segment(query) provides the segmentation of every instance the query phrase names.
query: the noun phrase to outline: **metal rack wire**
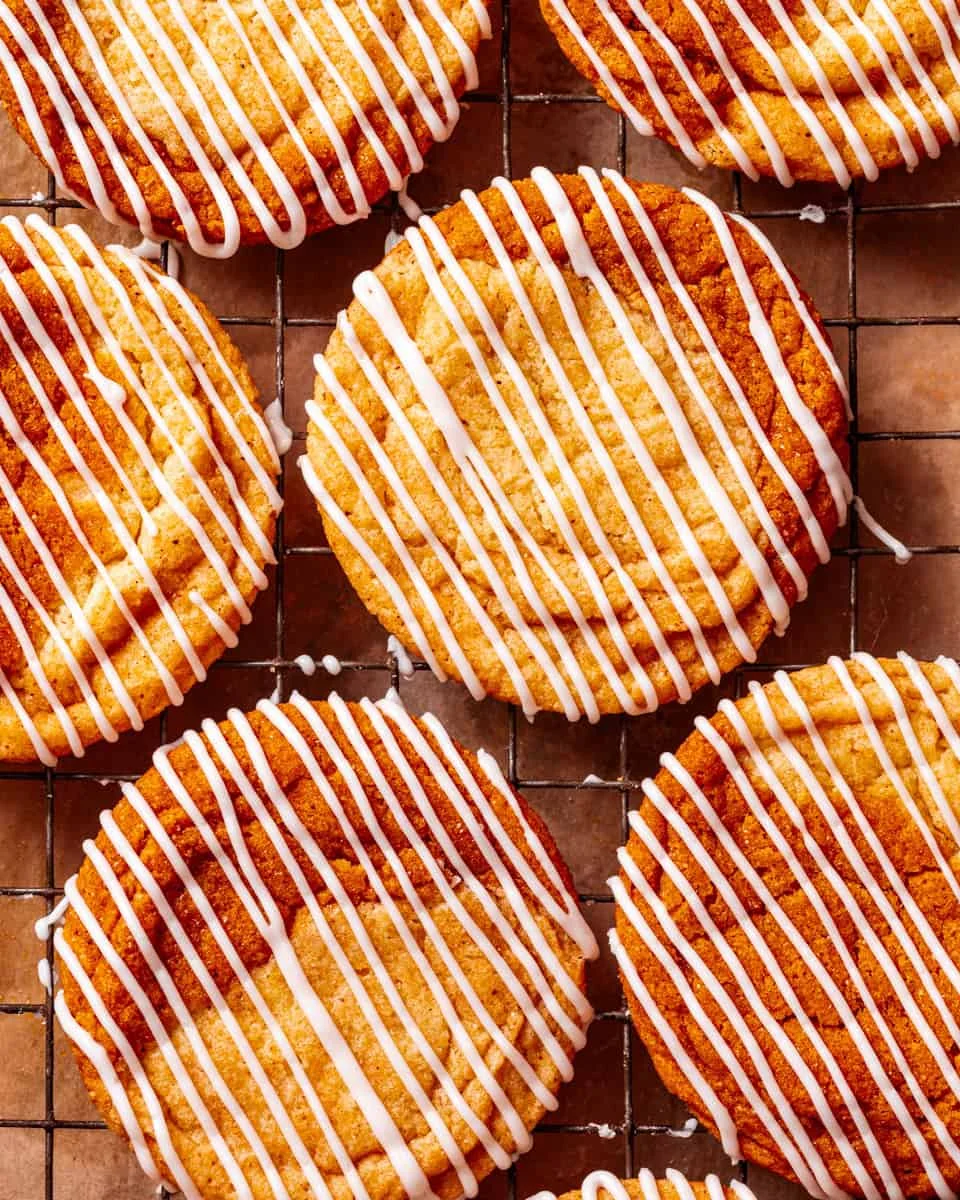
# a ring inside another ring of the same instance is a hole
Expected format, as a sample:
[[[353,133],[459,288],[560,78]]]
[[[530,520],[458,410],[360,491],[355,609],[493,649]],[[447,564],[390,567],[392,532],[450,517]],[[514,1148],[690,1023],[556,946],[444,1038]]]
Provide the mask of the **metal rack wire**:
[[[860,433],[857,422],[858,336],[860,329],[882,326],[960,326],[960,315],[860,317],[857,292],[858,218],[873,214],[928,213],[960,209],[960,199],[922,203],[864,204],[859,201],[860,188],[853,186],[842,203],[825,206],[826,218],[846,223],[846,313],[824,322],[838,331],[846,330],[851,402],[851,476],[857,488],[860,445],[868,442],[960,439],[960,430]],[[622,1119],[614,1124],[544,1122],[539,1129],[544,1135],[593,1134],[620,1139],[623,1169],[629,1176],[638,1164],[635,1142],[644,1135],[690,1133],[645,1120],[632,1091],[634,1046],[629,1019],[622,1003],[618,1009],[598,1013],[599,1021],[615,1023],[621,1030],[623,1098]],[[0,1129],[40,1129],[44,1138],[42,1194],[45,1200],[55,1200],[54,1142],[59,1130],[104,1129],[102,1122],[58,1118],[54,1084],[54,1017],[51,997],[39,1003],[0,1003],[0,1016],[34,1014],[44,1022],[44,1115],[36,1118],[0,1117]],[[511,82],[511,6],[520,0],[498,0],[502,20],[498,87],[466,96],[464,103],[499,105],[502,172],[509,178],[513,175],[512,118],[518,107],[603,103],[594,95],[512,91]],[[212,679],[225,671],[256,668],[273,673],[277,696],[289,695],[298,647],[288,645],[285,626],[285,565],[292,557],[330,555],[326,545],[287,545],[282,513],[277,527],[274,608],[274,652],[270,657],[221,660],[213,669]],[[48,911],[60,898],[55,865],[56,795],[61,775],[56,769],[0,770],[0,784],[21,780],[42,781],[44,796],[44,886],[8,886],[0,878],[0,898],[29,897],[46,901]],[[274,341],[274,385],[281,404],[285,397],[285,332],[296,327],[330,327],[331,320],[286,315],[285,253],[277,251],[273,281],[273,313],[268,316],[232,316],[221,318],[227,327],[270,327]],[[856,512],[851,511],[848,541],[834,552],[849,561],[848,650],[858,649],[860,620],[859,565],[863,558],[891,554],[884,546],[861,544]],[[616,778],[591,781],[590,787],[619,797],[619,838],[626,838],[628,811],[640,783],[631,773],[630,717],[619,722]],[[521,776],[518,770],[518,712],[509,708],[505,753],[508,779],[522,791],[567,790],[583,787],[581,780]],[[58,194],[53,178],[48,178],[46,195],[1,197],[0,208],[43,210],[52,224],[78,204]],[[342,670],[380,676],[376,688],[381,692],[387,679],[401,694],[405,683],[394,657],[386,651],[379,660],[342,662]],[[134,775],[80,770],[69,772],[69,780],[113,785]],[[741,695],[747,677],[778,667],[796,668],[807,664],[757,663],[736,672],[735,691]],[[751,219],[797,219],[800,207],[750,209]],[[616,166],[627,171],[627,129],[623,116],[617,117]],[[956,555],[960,548],[957,544],[911,546],[916,555]],[[392,228],[397,232],[404,222],[396,197],[376,208],[389,212]],[[585,906],[613,908],[607,893],[580,893]],[[742,179],[733,176],[733,209],[745,212]],[[509,1169],[507,1200],[516,1196],[515,1168]],[[167,742],[166,718],[159,721],[158,745]],[[591,1071],[588,1049],[577,1064],[579,1071]],[[47,942],[47,963],[53,967],[52,943]],[[414,663],[414,670],[426,671],[425,663]]]

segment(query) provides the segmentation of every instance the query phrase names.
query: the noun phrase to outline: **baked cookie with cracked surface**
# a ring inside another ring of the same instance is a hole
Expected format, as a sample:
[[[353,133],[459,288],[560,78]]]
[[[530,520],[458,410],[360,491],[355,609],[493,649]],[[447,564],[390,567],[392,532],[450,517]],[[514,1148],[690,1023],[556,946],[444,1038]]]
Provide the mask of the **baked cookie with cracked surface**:
[[[200,254],[226,258],[241,244],[269,242],[288,249],[316,231],[367,216],[372,204],[423,166],[423,155],[433,143],[449,137],[459,117],[458,96],[477,84],[476,50],[491,31],[485,0],[253,0],[242,4],[235,0],[76,0],[11,0],[0,7],[0,97],[14,125],[66,192],[98,210],[107,220],[135,225],[151,240],[167,237],[186,242]]]
[[[642,134],[660,137],[676,147],[696,166],[714,165],[739,169],[751,178],[771,175],[788,187],[795,180],[835,181],[846,188],[854,178],[876,179],[879,170],[904,164],[912,170],[923,157],[937,158],[943,145],[960,141],[960,12],[950,0],[687,0],[540,0],[543,15],[568,58]]]
[[[719,1137],[731,1157],[745,1157],[798,1182],[814,1197],[949,1197],[960,1191],[960,934],[960,668],[953,660],[919,663],[903,653],[891,661],[860,653],[750,687],[750,695],[735,704],[725,699],[713,720],[697,719],[696,731],[645,785],[614,887],[618,918],[611,939],[637,1029],[666,1085]]]
[[[438,675],[454,675],[473,692],[570,716],[647,712],[750,660],[771,629],[782,629],[850,503],[843,380],[814,310],[760,230],[739,218],[726,216],[706,197],[582,168],[580,175],[557,177],[542,169],[517,184],[502,180],[411,229],[376,270],[362,273],[318,366],[303,471],[322,512],[327,539],[364,604]]]
[[[739,1181],[733,1181],[725,1187],[716,1175],[709,1175],[703,1180],[689,1180],[677,1169],[667,1169],[665,1178],[658,1180],[649,1169],[644,1168],[635,1179],[621,1180],[607,1170],[596,1170],[586,1176],[578,1188],[561,1194],[559,1200],[600,1200],[604,1197],[614,1200],[755,1200],[753,1192]],[[556,1193],[541,1190],[528,1200],[558,1200]]]
[[[75,1049],[88,1089],[112,1128],[126,1135],[150,1177],[201,1200],[368,1197],[372,1200],[475,1195],[478,1181],[528,1147],[532,1130],[571,1072],[592,1014],[583,992],[586,961],[597,953],[565,867],[545,827],[509,787],[492,757],[462,751],[432,716],[414,720],[396,701],[312,703],[297,695],[286,705],[263,701],[255,712],[205,724],[174,749],[158,751],[151,771],[107,814],[77,876],[66,885],[67,917],[54,938],[61,986],[55,1010]]]
[[[275,486],[280,464],[243,359],[202,304],[174,281],[119,246],[101,251],[78,226],[56,229],[35,218],[0,221],[0,760],[53,764],[59,755],[81,754],[90,743],[135,729],[182,695],[237,638],[237,628],[251,619],[250,604],[267,582],[264,567],[273,560],[272,539],[280,498]]]

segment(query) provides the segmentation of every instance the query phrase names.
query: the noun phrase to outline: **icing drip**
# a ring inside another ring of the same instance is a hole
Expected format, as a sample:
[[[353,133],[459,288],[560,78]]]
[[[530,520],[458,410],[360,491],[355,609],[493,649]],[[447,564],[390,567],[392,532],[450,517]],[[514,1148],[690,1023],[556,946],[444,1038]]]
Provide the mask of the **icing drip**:
[[[613,1200],[631,1200],[630,1193],[622,1180],[606,1170],[596,1170],[587,1175],[579,1186],[582,1200],[600,1200],[601,1196],[606,1196]],[[685,1176],[675,1169],[667,1169],[665,1178],[673,1187],[679,1200],[695,1200],[696,1194]],[[636,1182],[640,1185],[642,1200],[661,1200],[661,1193],[655,1176],[647,1167],[639,1172]],[[707,1175],[703,1182],[709,1193],[709,1200],[724,1200],[725,1188],[716,1175]],[[740,1200],[755,1200],[754,1192],[738,1181],[728,1184],[729,1190],[734,1190]],[[545,1190],[532,1195],[527,1200],[557,1200],[556,1194]]]
[[[277,455],[281,457],[288,452],[293,442],[293,431],[285,422],[281,403],[278,399],[271,402],[264,411],[264,417],[276,450]]]
[[[134,254],[116,246],[109,262],[76,225],[56,231],[35,216],[22,223],[6,217],[1,224],[46,291],[41,306],[27,296],[14,272],[0,259],[0,288],[30,337],[22,343],[7,320],[0,318],[0,347],[16,366],[65,459],[83,482],[104,523],[126,555],[138,589],[150,596],[196,680],[207,674],[185,624],[189,615],[170,600],[147,561],[146,546],[159,535],[156,521],[141,493],[145,486],[156,493],[192,535],[242,622],[251,619],[232,567],[194,512],[192,493],[199,495],[222,535],[259,588],[267,585],[262,563],[273,561],[272,548],[188,392],[135,310],[129,292],[131,274],[142,299],[148,303],[166,342],[171,338],[191,371],[191,378],[250,467],[275,512],[281,503],[276,488],[182,332],[184,327],[204,341],[238,401],[243,420],[274,459],[263,421],[221,354],[203,316],[178,283],[144,266]],[[44,605],[4,539],[0,539],[0,562],[13,581],[10,590],[0,590],[0,608],[19,644],[26,666],[75,755],[84,749],[68,708],[46,671],[51,659],[62,663],[103,738],[113,742],[118,735],[89,679],[97,668],[134,730],[143,727],[140,712],[36,522],[4,471],[0,470],[0,496],[25,534],[72,625],[68,636]],[[182,691],[138,619],[130,588],[121,588],[115,573],[95,550],[59,476],[21,426],[8,402],[0,398],[0,427],[52,497],[97,580],[162,683],[171,704],[182,701]],[[180,443],[140,373],[143,360],[153,365],[210,455],[213,475],[231,496],[233,514],[216,497],[206,477]],[[28,343],[66,394],[135,515],[134,527],[85,456],[26,349]],[[187,484],[175,487],[127,409],[128,397],[137,397],[158,437],[168,445]],[[116,300],[130,326],[123,343],[111,327],[79,262],[81,256]],[[0,671],[0,688],[13,706],[40,759],[49,766],[56,761],[6,676]],[[67,329],[83,367],[77,375],[49,332],[44,315],[49,310]],[[236,644],[236,633],[196,589],[188,597],[228,647]],[[18,613],[27,607],[44,630],[43,658]],[[112,429],[107,437],[89,395],[94,391],[109,413]],[[134,471],[124,465],[116,447],[122,433],[133,453]],[[253,554],[236,529],[237,516],[258,546]]]
[[[314,361],[323,386],[336,403],[328,412],[310,400],[307,417],[346,470],[364,508],[401,567],[386,563],[367,540],[368,523],[351,521],[305,456],[299,465],[324,514],[357,552],[401,616],[404,642],[439,675],[437,657],[446,653],[474,697],[485,694],[476,672],[400,529],[412,527],[464,605],[516,690],[527,717],[538,710],[513,647],[519,645],[545,676],[562,712],[595,721],[600,713],[591,676],[597,672],[625,712],[636,714],[657,708],[658,694],[630,644],[625,620],[638,619],[682,700],[691,697],[691,682],[622,556],[600,517],[537,395],[480,293],[434,220],[426,215],[404,235],[423,280],[473,369],[563,547],[571,556],[599,614],[591,620],[525,521],[396,310],[385,285],[370,271],[354,282],[355,299],[375,321],[455,462],[470,503],[456,497],[438,463],[344,311],[337,322],[344,344],[470,551],[471,568],[496,599],[511,637],[493,625],[466,573],[453,557],[352,397],[324,355]],[[713,397],[718,375],[764,462],[783,486],[821,562],[829,559],[829,542],[803,491],[778,453],[631,185],[614,172],[579,171],[663,342],[683,389],[676,392],[632,325],[627,306],[603,275],[560,180],[540,167],[532,173],[576,275],[588,283],[607,314],[631,365],[653,394],[689,473],[753,579],[779,633],[788,624],[790,604],[767,559],[772,549],[801,600],[807,594],[807,579],[759,491],[751,468]],[[494,181],[561,315],[564,336],[575,349],[599,391],[603,413],[641,470],[730,641],[747,662],[757,656],[716,570],[600,361],[565,273],[557,266],[512,183]],[[621,527],[638,546],[712,681],[721,674],[706,631],[659,549],[564,361],[552,344],[517,266],[479,197],[468,191],[461,195],[543,360],[543,372],[565,407],[564,415],[597,462]],[[773,268],[832,378],[846,395],[842,374],[795,284],[766,237],[743,221],[735,226],[705,197],[687,190],[686,197],[702,209],[715,233],[746,312],[749,333],[776,388],[829,484],[840,524],[844,522],[853,493],[843,464],[799,392],[753,286],[734,232],[742,228]],[[657,262],[656,285],[633,248],[637,227]],[[361,458],[382,474],[399,519],[366,477]],[[702,447],[708,435],[737,486],[724,483]],[[541,577],[565,609],[562,622],[545,601]],[[621,590],[631,605],[625,616],[614,609],[609,590]],[[479,510],[489,533],[481,539],[467,510]],[[415,595],[427,613],[419,620],[410,602]],[[691,331],[704,353],[685,350]],[[682,323],[667,312],[673,300],[683,314]],[[510,569],[498,570],[491,544]],[[535,614],[542,636],[523,613]]]
[[[415,672],[414,664],[406,651],[394,635],[389,635],[387,647],[388,653],[395,660],[398,672],[404,678],[412,678]]]
[[[476,1113],[412,1013],[376,942],[365,914],[285,793],[248,718],[233,709],[228,716],[229,736],[210,720],[183,738],[213,799],[203,812],[164,748],[154,755],[154,766],[226,882],[208,893],[195,875],[176,840],[136,786],[125,784],[123,793],[192,905],[188,924],[109,812],[100,819],[111,857],[89,840],[84,847],[89,864],[106,887],[133,946],[148,968],[151,987],[141,986],[71,880],[66,893],[83,930],[122,983],[238,1196],[251,1194],[243,1165],[255,1162],[277,1200],[290,1198],[289,1179],[271,1155],[278,1133],[314,1195],[331,1200],[330,1188],[315,1163],[317,1137],[325,1142],[354,1197],[370,1197],[327,1108],[256,973],[246,967],[217,900],[227,888],[267,946],[306,1026],[319,1041],[406,1194],[415,1199],[435,1197],[423,1165],[395,1124],[379,1087],[352,1049],[372,1039],[403,1089],[448,1159],[466,1196],[476,1196],[478,1181],[459,1142],[464,1124],[495,1165],[505,1168],[531,1141],[523,1120],[486,1061],[486,1044],[491,1042],[545,1108],[557,1107],[552,1091],[485,1007],[456,949],[467,942],[488,960],[549,1059],[549,1074],[572,1075],[568,1050],[582,1047],[592,1011],[558,954],[565,937],[591,958],[598,952],[592,934],[501,774],[486,758],[471,766],[436,722],[428,718],[429,741],[421,726],[393,703],[348,705],[334,695],[322,712],[296,693],[287,707],[261,701],[259,712],[307,774],[361,874],[474,1076],[509,1133],[505,1146]],[[145,1171],[159,1179],[149,1146],[157,1145],[176,1187],[190,1200],[200,1193],[179,1155],[154,1083],[60,930],[56,940],[61,972],[75,983],[100,1024],[95,1037],[82,1026],[60,990],[54,1004],[64,1030],[98,1072]],[[267,879],[247,843],[234,796],[237,792],[269,844],[364,1023],[365,1035],[348,1042],[307,973]],[[246,1115],[147,930],[141,908],[130,901],[112,863],[132,874],[237,1053],[263,1103],[261,1119]],[[240,1026],[224,990],[193,946],[193,910],[230,969],[230,996],[241,990],[243,1008],[255,1012],[263,1031]],[[482,881],[456,847],[431,797],[438,790],[452,806],[493,881]],[[485,778],[519,821],[537,867],[521,855],[477,779]],[[421,900],[415,880],[427,877],[456,923],[456,932]],[[155,996],[161,996],[176,1018],[184,1041],[165,1038]],[[334,903],[336,916],[318,899],[301,863],[305,859]],[[229,1137],[203,1098],[212,1093],[232,1122]],[[382,749],[377,754],[356,719],[361,709]],[[349,805],[324,772],[336,773],[349,795]],[[272,1045],[269,1074],[256,1048]],[[305,1141],[304,1109],[317,1127]],[[403,895],[385,885],[381,862]],[[386,821],[371,801],[373,794],[386,805]],[[480,1045],[460,1015],[467,1008]],[[124,1086],[116,1071],[121,1059],[130,1081]],[[242,766],[235,749],[240,744],[248,766]],[[496,946],[509,945],[512,962]],[[431,784],[418,780],[424,766]]]
[[[414,72],[385,25],[396,25],[396,12],[379,15],[366,0],[360,0],[349,19],[338,0],[252,0],[245,15],[231,0],[218,0],[211,6],[256,86],[258,94],[290,143],[296,159],[287,174],[249,117],[241,96],[193,23],[189,6],[178,0],[164,6],[163,21],[151,0],[101,0],[111,34],[175,131],[173,158],[189,157],[204,186],[201,196],[188,199],[178,178],[108,62],[110,48],[99,42],[83,0],[63,6],[63,28],[49,19],[41,0],[23,0],[21,7],[31,29],[9,5],[0,12],[0,61],[45,163],[64,191],[68,157],[81,168],[93,205],[111,223],[124,221],[114,201],[119,194],[145,240],[136,252],[153,258],[159,237],[152,223],[151,206],[124,158],[123,142],[150,166],[192,249],[205,256],[228,257],[236,251],[242,237],[239,204],[252,211],[264,238],[281,248],[301,243],[311,220],[292,182],[306,169],[329,221],[342,225],[366,216],[371,208],[349,144],[355,124],[393,190],[403,189],[406,175],[424,167],[414,130],[415,117],[425,122],[434,140],[446,140],[459,118],[459,105],[440,52],[451,47],[467,89],[477,86],[477,66],[473,52],[438,0],[395,0],[400,17],[415,40],[424,61]],[[404,153],[395,162],[370,117],[371,97],[383,112]],[[207,239],[196,209],[211,203],[223,230],[220,238]],[[469,9],[481,38],[491,37],[491,22],[482,0],[470,0]],[[36,73],[50,104],[50,135],[24,67]],[[78,37],[88,58],[84,71],[74,66],[63,43]],[[265,177],[283,215],[278,221],[262,194],[256,177]],[[317,124],[308,144],[296,115],[307,109]],[[112,167],[109,184],[88,144],[86,132]],[[344,206],[329,180],[339,172],[351,197]],[[386,61],[400,83],[388,83],[375,60]],[[186,96],[178,99],[163,79],[172,73]],[[394,97],[400,85],[410,100],[406,116]],[[234,130],[239,133],[244,152],[234,151]],[[437,113],[431,92],[439,96],[444,116]],[[63,157],[53,147],[60,138],[64,144]],[[108,103],[98,112],[99,97],[105,94]]]
[[[618,855],[623,874],[610,882],[621,914],[662,965],[692,1021],[726,1064],[733,1082],[808,1191],[837,1200],[845,1197],[806,1130],[821,1125],[865,1197],[901,1199],[904,1193],[851,1080],[867,1074],[887,1110],[879,1116],[901,1128],[939,1200],[955,1196],[938,1162],[945,1158],[960,1167],[960,1148],[929,1097],[934,1094],[960,1095],[960,1075],[938,1029],[955,1045],[960,1025],[951,997],[960,994],[960,970],[945,953],[906,878],[894,865],[792,678],[781,671],[767,688],[749,688],[770,746],[761,748],[739,708],[726,699],[719,706],[732,731],[725,735],[701,716],[695,723],[736,786],[750,820],[780,859],[793,885],[778,884],[776,896],[738,838],[679,759],[667,753],[660,762],[684,793],[683,805],[671,801],[653,780],[643,782],[644,796],[682,848],[670,854],[639,811],[631,814],[630,829],[667,879],[687,897],[699,951],[684,933],[626,848]],[[941,842],[960,842],[960,825],[935,767],[920,744],[899,683],[872,656],[857,652],[858,679],[842,659],[829,660],[905,820],[920,833],[945,889],[960,903],[960,883]],[[729,1113],[711,1093],[615,935],[610,940],[627,986],[720,1129],[732,1133]],[[850,1057],[836,1057],[775,949],[783,943],[804,963],[854,1045]],[[960,754],[960,735],[921,666],[903,652],[897,657],[954,756]],[[916,1070],[887,1019],[886,1001],[875,992],[880,980],[896,996],[940,1081]],[[812,943],[780,896],[797,892],[810,905],[829,945]],[[721,901],[758,963],[749,970],[718,923]],[[785,1064],[801,1085],[811,1110],[802,1118],[777,1084]],[[707,906],[679,863],[690,862],[707,875],[718,896]],[[920,780],[940,822],[922,813],[906,771]],[[726,1042],[713,1012],[720,1012],[738,1031],[737,1043]],[[776,924],[778,941],[771,943],[755,917],[760,912]],[[938,664],[960,691],[960,667],[941,658]],[[927,964],[933,961],[951,986],[948,998]],[[834,956],[845,977],[841,984],[822,964]],[[777,806],[769,807],[759,798],[757,780],[770,790]],[[798,785],[816,816],[813,821],[797,803]],[[759,1025],[776,1054],[763,1050],[753,1032]],[[684,814],[691,809],[707,829],[698,833]],[[871,961],[848,942],[853,927]],[[726,873],[715,870],[718,851],[732,866]],[[781,705],[786,704],[792,733],[785,732]],[[781,1023],[784,1007],[793,1015],[789,1027]],[[814,834],[826,829],[829,848]]]
[[[853,159],[868,180],[877,178],[879,167],[797,22],[801,17],[830,54],[838,57],[854,86],[892,136],[909,170],[920,161],[915,141],[931,159],[940,156],[940,128],[955,145],[960,139],[960,126],[946,98],[912,46],[917,31],[905,29],[887,0],[876,0],[871,6],[883,29],[864,17],[854,0],[837,0],[832,21],[817,0],[801,0],[794,16],[780,0],[769,0],[770,19],[787,40],[784,49],[798,60],[792,71],[738,0],[731,0],[722,7],[742,38],[762,60],[840,186],[848,188],[852,177],[845,160]],[[645,0],[626,0],[633,29],[608,0],[594,0],[598,22],[606,26],[657,114],[661,127],[691,162],[700,168],[707,164],[678,115],[690,97],[736,167],[755,180],[764,168],[787,187],[794,182],[784,148],[748,91],[754,79],[740,75],[717,29],[712,25],[702,0],[681,0],[680,9],[694,22],[734,100],[731,119],[726,123],[701,86],[687,59],[656,19],[656,7]],[[555,16],[589,62],[604,87],[642,135],[653,135],[654,127],[629,99],[613,72],[575,19],[567,0],[547,0]],[[953,90],[960,84],[960,66],[955,48],[960,35],[960,12],[953,0],[941,6],[929,0],[919,0],[917,15],[933,29],[944,59],[943,83]],[[736,133],[748,125],[761,143],[765,157],[755,160]],[[877,66],[887,98],[880,93],[863,65],[864,49]],[[657,47],[659,63],[656,72],[645,55],[645,38]],[[902,61],[895,65],[883,43],[890,36]],[[793,79],[796,72],[809,74],[813,88],[804,89]],[[665,86],[663,56],[668,60],[673,78]],[[842,36],[835,23],[843,23],[846,32]],[[809,99],[814,95],[820,116]]]

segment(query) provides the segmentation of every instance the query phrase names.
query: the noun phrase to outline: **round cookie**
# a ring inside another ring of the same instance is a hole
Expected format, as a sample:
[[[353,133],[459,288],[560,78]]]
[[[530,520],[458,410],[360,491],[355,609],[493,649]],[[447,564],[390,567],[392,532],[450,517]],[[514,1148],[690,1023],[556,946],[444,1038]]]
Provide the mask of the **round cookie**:
[[[946,1197],[960,1190],[960,1085],[956,1049],[960,1035],[960,730],[960,669],[952,659],[920,664],[903,653],[891,661],[860,653],[786,676],[783,672],[739,702],[723,701],[711,722],[698,717],[696,731],[644,786],[614,888],[618,917],[611,939],[636,1027],[665,1083],[721,1139],[727,1154],[752,1160],[802,1184],[813,1196]]]
[[[755,1200],[753,1192],[739,1181],[733,1181],[725,1188],[716,1175],[709,1175],[702,1181],[690,1181],[677,1169],[667,1169],[665,1179],[658,1180],[649,1169],[643,1168],[636,1179],[621,1180],[607,1170],[596,1170],[586,1176],[578,1189],[562,1193],[558,1198],[554,1192],[543,1191],[531,1196],[528,1200],[600,1200],[603,1196],[613,1200]]]
[[[327,539],[366,607],[437,674],[462,679],[473,694],[594,719],[606,712],[642,712],[692,691],[755,655],[770,630],[784,627],[850,502],[843,382],[816,315],[765,237],[745,220],[726,216],[706,197],[590,170],[559,178],[540,168],[515,185],[504,180],[412,228],[375,271],[358,276],[352,301],[320,357],[303,470],[322,512]]]
[[[960,61],[960,14],[954,5],[917,0],[775,0],[540,0],[542,13],[567,57],[642,134],[658,136],[679,148],[693,164],[737,168],[751,178],[771,175],[788,187],[795,180],[835,181],[844,188],[857,176],[875,180],[880,169],[905,164],[912,170],[923,156],[938,158],[942,144],[960,142]]]
[[[508,786],[491,756],[462,752],[433,717],[415,720],[396,701],[312,703],[297,695],[282,707],[265,700],[246,717],[235,710],[220,727],[209,721],[172,751],[158,751],[151,771],[123,794],[66,890],[67,915],[55,938],[60,983],[55,1012],[75,1049],[89,1091],[112,1128],[126,1135],[150,1177],[200,1199],[369,1196],[371,1200],[474,1195],[477,1181],[529,1146],[531,1131],[569,1077],[592,1013],[583,991],[586,960],[596,955],[596,943],[579,910],[570,877],[545,827]]]
[[[142,724],[184,694],[237,638],[236,630],[251,619],[250,603],[267,582],[264,566],[274,561],[271,544],[280,498],[275,485],[280,463],[242,357],[204,307],[178,284],[121,247],[100,250],[79,227],[54,228],[36,218],[0,221],[0,760],[52,764],[58,758]]]
[[[477,84],[476,49],[491,30],[485,0],[363,0],[349,6],[334,0],[212,0],[76,0],[12,0],[0,7],[0,97],[15,127],[66,192],[98,210],[107,220],[136,225],[146,238],[184,240],[199,254],[227,258],[241,244],[267,242],[289,249],[314,232],[367,216],[371,205],[422,167],[425,150],[450,136],[459,116],[458,96]]]

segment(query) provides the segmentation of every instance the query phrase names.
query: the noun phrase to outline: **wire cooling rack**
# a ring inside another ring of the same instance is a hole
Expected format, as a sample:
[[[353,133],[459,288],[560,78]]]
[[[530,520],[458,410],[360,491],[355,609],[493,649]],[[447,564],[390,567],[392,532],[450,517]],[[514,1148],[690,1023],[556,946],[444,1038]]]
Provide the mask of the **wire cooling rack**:
[[[851,477],[858,487],[860,445],[874,441],[960,440],[960,430],[860,432],[857,421],[859,331],[872,326],[959,326],[960,314],[865,317],[858,314],[858,221],[867,215],[934,213],[960,209],[960,200],[863,204],[857,185],[844,195],[833,190],[834,201],[822,205],[827,220],[844,223],[846,234],[845,313],[826,320],[839,351],[847,350],[853,420],[851,426]],[[621,995],[619,1004],[598,1013],[598,1021],[616,1029],[619,1080],[604,1079],[604,1085],[622,1091],[622,1109],[618,1121],[546,1121],[539,1128],[534,1155],[549,1138],[548,1159],[559,1137],[593,1136],[604,1165],[618,1164],[628,1176],[646,1162],[650,1136],[690,1137],[690,1127],[651,1119],[646,1095],[636,1093],[635,1058],[645,1052],[637,1047]],[[104,1129],[102,1122],[58,1117],[53,1006],[50,996],[38,1003],[0,1002],[0,1017],[32,1014],[44,1023],[43,1116],[5,1116],[0,1100],[0,1130],[32,1130],[43,1137],[42,1179],[31,1179],[29,1199],[58,1200],[77,1194],[55,1167],[55,1140],[66,1131]],[[288,644],[285,572],[292,558],[331,555],[325,544],[287,544],[282,513],[277,528],[273,604],[273,653],[263,657],[229,657],[216,664],[207,683],[198,687],[209,707],[220,708],[215,692],[226,671],[250,670],[272,678],[276,697],[285,698],[301,679],[294,659],[303,647]],[[517,111],[573,104],[603,106],[595,94],[514,91],[511,85],[512,16],[537,0],[499,0],[501,42],[496,86],[465,96],[465,105],[494,105],[499,111],[499,150],[503,175],[514,176],[512,126]],[[44,886],[11,886],[0,876],[0,902],[23,897],[53,908],[61,896],[56,865],[57,794],[65,779],[90,786],[111,785],[138,776],[84,768],[82,759],[77,770],[0,770],[2,786],[33,780],[44,792]],[[231,315],[220,318],[231,329],[261,327],[273,331],[273,386],[282,404],[286,398],[287,331],[299,327],[330,328],[333,320],[287,315],[285,254],[277,251],[273,276],[273,312],[269,315]],[[630,722],[657,721],[655,717],[620,718],[616,741],[616,771],[607,779],[590,778],[589,787],[616,799],[619,840],[626,836],[628,811],[640,784],[631,762],[635,751]],[[891,554],[884,546],[862,543],[856,513],[852,510],[845,540],[835,547],[835,555],[848,561],[846,649],[852,652],[860,646],[859,567],[864,558]],[[537,793],[568,792],[584,787],[586,780],[523,776],[518,767],[519,712],[511,707],[506,714],[505,766],[509,780],[537,802]],[[382,656],[361,661],[342,660],[343,673],[364,675],[365,691],[378,695],[391,685],[402,695],[407,682],[394,655],[385,650]],[[43,210],[52,224],[69,217],[78,203],[59,194],[51,176],[45,194],[0,197],[0,208]],[[756,219],[795,220],[801,215],[801,203],[759,209],[745,203],[745,181],[732,176],[732,207]],[[612,921],[612,900],[606,891],[583,891],[579,895],[601,931]],[[759,662],[734,672],[731,690],[739,696],[748,679],[781,667],[796,668],[806,663]],[[482,1194],[515,1198],[520,1191],[514,1166],[505,1177],[485,1183]],[[615,166],[628,172],[628,131],[623,117],[616,118]],[[376,207],[398,232],[405,222],[396,197]],[[956,544],[912,545],[917,556],[953,556],[960,548]],[[577,1058],[577,1074],[592,1072],[590,1045]],[[22,1200],[4,1188],[5,1156],[0,1156],[0,1200]],[[578,1176],[543,1181],[558,1190],[577,1185]],[[158,746],[167,742],[167,713],[156,724]],[[814,579],[809,605],[817,603],[818,578]],[[297,439],[289,457],[302,453],[302,439]],[[578,727],[573,738],[589,738],[589,731]],[[785,202],[799,199],[789,191],[780,191]],[[52,945],[48,942],[45,955],[52,970]],[[426,671],[425,663],[413,663],[414,671]],[[545,814],[550,821],[549,798],[544,798]],[[747,1179],[748,1168],[739,1166],[740,1178]],[[8,932],[0,925],[0,946]],[[0,1098],[5,1067],[0,1066]],[[544,46],[551,39],[543,28]]]

